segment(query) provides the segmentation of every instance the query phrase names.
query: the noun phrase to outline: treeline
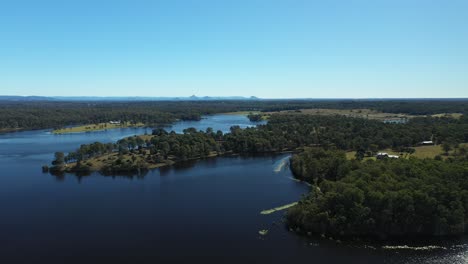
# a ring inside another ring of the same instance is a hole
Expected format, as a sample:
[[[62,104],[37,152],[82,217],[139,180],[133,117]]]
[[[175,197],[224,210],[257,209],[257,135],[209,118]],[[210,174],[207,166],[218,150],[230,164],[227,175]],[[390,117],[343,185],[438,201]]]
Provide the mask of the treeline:
[[[392,148],[402,150],[418,145],[422,141],[432,140],[438,144],[445,143],[454,146],[464,142],[468,142],[468,120],[464,117],[459,119],[447,118],[435,118],[429,117],[412,119],[406,124],[386,124],[379,121],[360,118],[352,118],[341,116],[317,116],[298,114],[279,114],[270,116],[268,124],[260,125],[255,128],[240,129],[236,127],[231,128],[231,133],[224,136],[224,147],[238,153],[275,152],[285,150],[292,150],[306,146],[321,146],[325,148],[333,147],[344,150],[369,151],[374,152],[380,149]]]
[[[60,128],[65,126],[81,124],[94,124],[116,120],[124,122],[136,123],[141,122],[145,124],[168,124],[173,122],[177,119],[187,119],[200,120],[200,114],[190,112],[186,109],[180,111],[176,114],[143,104],[103,103],[55,103],[45,102],[43,103],[24,103],[0,105],[0,110],[2,114],[0,117],[0,129],[31,129]]]
[[[421,141],[428,140],[446,144],[452,148],[463,142],[468,142],[468,124],[465,118],[458,119],[446,118],[424,118],[412,120],[406,124],[387,124],[378,121],[340,116],[315,116],[299,114],[279,114],[271,116],[267,124],[251,128],[242,129],[237,126],[231,127],[230,132],[225,134],[220,131],[213,131],[210,127],[205,131],[198,131],[193,128],[186,129],[181,135],[161,129],[154,129],[153,135],[144,137],[138,136],[126,138],[114,143],[104,144],[99,142],[83,145],[76,151],[65,156],[65,163],[82,161],[107,154],[117,152],[120,156],[129,154],[142,156],[145,163],[160,163],[168,160],[175,161],[207,157],[213,152],[217,155],[228,153],[247,154],[268,153],[299,150],[305,147],[319,146],[325,149],[339,149],[349,151],[354,150],[359,153],[376,152],[381,149],[392,148],[410,152],[412,147],[418,145]],[[117,161],[108,168],[122,168],[121,163]],[[137,160],[127,165],[134,165]],[[141,166],[145,164],[140,162]]]
[[[169,133],[162,129],[157,129],[153,131],[153,137],[149,141],[148,148],[152,157],[153,161],[158,162],[168,159],[169,156],[173,156],[178,160],[184,160],[209,157],[212,153],[220,154],[225,151],[220,144],[220,142],[223,138],[223,134],[220,130],[215,133],[210,127],[205,131],[198,131],[194,128],[188,128],[183,131],[183,134],[176,134],[174,131]]]
[[[263,120],[263,115],[259,114],[255,114],[251,113],[247,116],[248,118],[251,122],[259,122]]]
[[[382,112],[393,113],[401,113],[413,115],[430,115],[442,113],[460,113],[464,114],[468,113],[468,99],[399,99],[377,100],[366,99],[360,100],[335,100],[331,99],[327,100],[300,100],[284,101],[284,104],[272,104],[261,111],[274,111],[293,110],[318,108],[333,109],[370,109]]]
[[[107,122],[113,120],[138,123],[139,122],[149,125],[157,125],[171,123],[178,119],[189,120],[199,120],[202,115],[227,112],[242,111],[261,111],[265,112],[287,110],[295,110],[313,108],[353,109],[364,108],[393,113],[421,114],[454,113],[468,113],[468,101],[464,99],[440,100],[391,100],[387,101],[361,100],[286,100],[234,101],[230,100],[222,101],[193,101],[121,102],[54,102],[46,101],[22,102],[0,101],[0,130],[59,128],[70,125],[97,123]]]
[[[445,160],[421,159],[388,159],[362,162],[355,160],[346,160],[343,152],[335,150],[309,149],[291,158],[291,168],[296,176],[313,184],[311,192],[286,214],[289,227],[305,234],[313,234],[336,238],[349,238],[364,237],[382,239],[433,236],[446,236],[468,234],[468,162],[467,149],[462,147],[455,156]]]

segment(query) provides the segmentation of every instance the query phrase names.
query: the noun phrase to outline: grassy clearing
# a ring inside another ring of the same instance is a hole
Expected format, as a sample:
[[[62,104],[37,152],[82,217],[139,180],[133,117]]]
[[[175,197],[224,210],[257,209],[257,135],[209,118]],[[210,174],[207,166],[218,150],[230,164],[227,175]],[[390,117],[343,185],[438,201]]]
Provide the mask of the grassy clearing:
[[[129,122],[123,122],[125,123],[118,124],[102,123],[94,124],[90,124],[79,126],[74,126],[74,127],[58,129],[53,131],[54,134],[79,133],[82,132],[102,131],[103,130],[120,128],[137,127],[141,127],[145,125],[142,123],[132,124]]]
[[[404,153],[403,158],[409,158],[410,156],[418,158],[433,158],[438,155],[443,155],[444,153],[443,149],[442,149],[441,145],[433,145],[431,146],[422,146],[414,147],[415,151],[415,153],[411,154],[405,154]],[[381,152],[386,152],[393,155],[400,155],[400,153],[393,151],[390,149],[386,149]]]
[[[269,118],[271,114],[269,112],[268,114],[263,112],[257,111],[239,111],[235,112],[231,112],[225,113],[222,114],[231,115],[240,115],[247,116],[251,114],[257,115],[261,115],[263,121],[267,121]]]
[[[114,153],[106,154],[101,156],[88,159],[82,162],[87,165],[91,168],[92,171],[98,171],[106,165],[108,165],[117,160],[119,157],[118,153]],[[135,163],[140,161],[144,161],[144,155],[140,154],[133,154],[129,153],[129,154],[122,155],[121,159],[123,163]],[[70,166],[74,166],[75,164],[76,163],[71,163],[67,165]],[[132,161],[134,157],[135,161]],[[146,153],[149,154],[149,152]]]
[[[383,121],[384,120],[400,119],[405,118],[410,119],[416,117],[422,117],[426,115],[414,115],[394,113],[387,113],[369,109],[329,109],[320,108],[316,109],[311,109],[289,110],[277,112],[271,112],[265,113],[265,116],[273,114],[285,114],[298,113],[310,115],[322,115],[329,116],[338,115],[350,117],[360,118],[364,118]],[[458,119],[463,115],[460,113],[442,113],[440,114],[430,115],[433,117],[446,117]]]
[[[412,118],[416,116],[404,114],[388,113],[379,112],[374,110],[368,109],[302,109],[298,111],[294,110],[276,112],[272,112],[268,114],[279,113],[298,113],[310,115],[323,115],[327,116],[334,115],[340,115],[350,117],[364,118],[380,120],[400,118]]]
[[[148,140],[152,140],[150,139],[154,136],[152,135],[140,135],[136,136],[138,137],[145,141]]]
[[[431,116],[434,117],[446,117],[458,119],[464,114],[458,113],[440,113],[442,114],[436,114]]]
[[[145,159],[149,153],[147,150],[145,154],[134,154],[130,153],[121,156],[122,164],[136,164],[140,162],[147,164],[149,169],[153,169],[173,164],[173,160],[168,160],[164,162],[160,163],[155,163],[147,162]],[[118,153],[112,153],[104,155],[97,157],[91,158],[82,162],[90,167],[90,171],[100,171],[104,167],[110,165],[119,158]],[[77,163],[69,163],[66,167],[74,167]]]
[[[125,154],[120,157],[122,164],[132,165],[139,164],[144,164],[149,169],[153,169],[172,165],[177,162],[177,158],[171,155],[169,155],[167,160],[164,160],[158,163],[148,159],[151,155],[149,150],[144,150],[143,153],[131,153]],[[119,154],[116,152],[113,153],[107,154],[101,156],[90,158],[82,162],[89,167],[91,171],[101,171],[104,167],[113,165],[113,163],[119,159]],[[205,157],[208,158],[219,156],[217,152],[214,151]],[[68,168],[72,168],[76,166],[76,163],[69,163],[65,165]],[[147,137],[145,136],[139,136],[142,137]],[[198,159],[195,158],[191,160]]]
[[[403,155],[399,155],[402,153],[396,152],[390,149],[385,149],[378,152],[385,152],[391,155],[398,155],[403,158],[415,157],[418,158],[431,158],[431,159],[440,154],[443,158],[444,156],[444,152],[441,145],[433,145],[429,146],[424,146],[412,147],[415,149],[415,153],[411,154],[405,153]],[[354,151],[350,151],[352,152],[347,152],[346,155],[347,159],[354,159],[355,157],[356,152]],[[373,159],[377,159],[374,157],[365,157],[364,160]],[[449,153],[449,154],[453,152],[454,151],[450,152]]]
[[[262,112],[258,111],[239,111],[235,112],[228,112],[223,114],[228,115],[244,115],[246,116],[250,114],[259,114]]]
[[[298,202],[294,202],[294,203],[289,204],[278,207],[272,209],[266,210],[261,211],[262,216],[263,215],[267,215],[280,211],[285,210],[298,204],[296,203]]]

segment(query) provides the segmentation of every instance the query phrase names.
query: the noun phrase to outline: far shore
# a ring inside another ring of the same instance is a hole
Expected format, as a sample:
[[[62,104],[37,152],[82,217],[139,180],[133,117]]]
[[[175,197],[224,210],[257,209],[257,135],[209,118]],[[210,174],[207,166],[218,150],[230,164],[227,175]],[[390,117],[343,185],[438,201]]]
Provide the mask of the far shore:
[[[140,123],[132,124],[131,122],[113,123],[107,123],[90,124],[75,126],[53,130],[52,133],[57,134],[77,133],[88,132],[98,131],[102,131],[110,129],[126,128],[137,127],[143,127],[146,125],[142,123]]]

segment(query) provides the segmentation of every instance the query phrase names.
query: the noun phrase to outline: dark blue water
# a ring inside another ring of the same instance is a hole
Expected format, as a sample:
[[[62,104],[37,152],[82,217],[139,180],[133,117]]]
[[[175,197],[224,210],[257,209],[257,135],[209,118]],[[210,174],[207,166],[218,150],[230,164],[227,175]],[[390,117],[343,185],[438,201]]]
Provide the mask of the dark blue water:
[[[445,249],[421,250],[367,248],[363,245],[343,244],[299,237],[284,228],[281,212],[261,216],[260,211],[297,201],[309,188],[290,179],[291,175],[287,168],[277,171],[283,161],[287,161],[287,155],[245,158],[241,157],[209,159],[151,171],[143,177],[105,177],[96,173],[80,178],[70,174],[58,178],[41,172],[40,166],[50,161],[55,151],[72,151],[80,144],[98,141],[113,141],[126,136],[145,133],[145,129],[140,128],[65,135],[54,135],[45,130],[14,133],[0,136],[0,263],[161,263],[172,262],[181,263],[205,261],[211,263],[283,263],[287,262],[334,263],[466,263],[468,257],[466,244],[459,241],[446,244]],[[242,116],[217,115],[208,117],[200,122],[181,122],[172,127],[177,132],[192,126],[202,130],[208,127],[228,131],[231,125],[252,126],[248,119]],[[258,231],[264,229],[270,230],[267,236],[259,236]]]

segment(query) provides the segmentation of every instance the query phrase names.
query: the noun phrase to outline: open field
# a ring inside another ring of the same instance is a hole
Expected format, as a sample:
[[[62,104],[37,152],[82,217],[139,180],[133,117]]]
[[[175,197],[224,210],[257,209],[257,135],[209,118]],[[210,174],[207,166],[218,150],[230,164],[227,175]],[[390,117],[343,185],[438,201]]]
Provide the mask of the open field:
[[[442,113],[440,114],[435,114],[430,116],[435,117],[449,117],[453,118],[458,119],[462,116],[464,115],[460,113]]]
[[[415,115],[392,113],[387,113],[369,109],[331,109],[317,108],[315,109],[310,109],[290,110],[275,112],[266,112],[261,114],[267,117],[272,114],[291,114],[298,113],[312,115],[323,115],[327,116],[334,115],[340,115],[349,117],[364,118],[378,120],[396,120],[405,118],[410,119],[416,117],[424,117],[427,115]],[[442,113],[440,114],[430,115],[433,117],[447,117],[459,119],[462,115],[461,113]]]
[[[385,113],[369,109],[328,109],[318,108],[316,109],[308,109],[292,110],[276,112],[269,112],[264,114],[269,115],[276,113],[298,113],[312,115],[323,115],[327,116],[334,115],[340,115],[350,117],[364,118],[380,120],[393,119],[412,118],[417,116],[405,114]]]
[[[259,111],[238,111],[236,112],[230,112],[224,113],[222,114],[231,115],[244,115],[246,116],[250,114],[261,114],[261,112]]]
[[[403,158],[415,157],[418,158],[433,158],[438,155],[445,157],[444,154],[445,154],[443,150],[441,145],[432,145],[430,146],[422,146],[412,147],[415,149],[415,153],[411,154],[406,153],[402,156],[399,152],[396,152],[390,149],[385,149],[378,152],[385,152],[391,155],[398,155]],[[356,151],[352,151],[346,153],[346,158],[351,159],[355,158]],[[377,159],[374,157],[365,157],[365,159]],[[449,155],[453,153],[454,152],[450,150]],[[465,145],[467,144],[462,144]]]
[[[423,116],[405,114],[391,113],[380,112],[375,110],[367,109],[333,109],[318,108],[314,109],[289,110],[270,112],[250,111],[246,111],[230,112],[225,114],[234,115],[241,115],[258,114],[262,115],[262,120],[268,120],[272,114],[295,114],[318,115],[331,116],[338,115],[357,118],[364,118],[368,119],[384,121],[385,120],[390,121],[401,122],[405,122],[405,119],[410,119],[416,117],[421,117]],[[463,115],[459,113],[443,113],[441,114],[432,115],[432,117],[444,117],[459,118]]]
[[[253,115],[261,115],[262,120],[266,121],[267,120],[268,120],[270,115],[259,111],[239,111],[235,112],[231,112],[225,113],[223,114],[230,115],[242,115],[247,116],[252,114]]]
[[[54,134],[79,133],[82,132],[88,132],[104,130],[111,129],[121,128],[136,127],[141,127],[145,125],[142,123],[132,124],[129,122],[123,122],[125,123],[117,124],[106,123],[90,124],[65,128],[54,130],[53,131]]]

